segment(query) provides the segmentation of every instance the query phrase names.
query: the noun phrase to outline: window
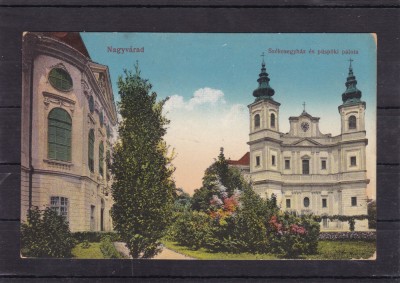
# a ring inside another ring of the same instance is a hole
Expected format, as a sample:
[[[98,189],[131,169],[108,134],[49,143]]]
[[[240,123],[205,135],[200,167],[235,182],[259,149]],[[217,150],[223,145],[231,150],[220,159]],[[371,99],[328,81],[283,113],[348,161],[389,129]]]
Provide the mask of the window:
[[[326,170],[326,160],[321,160],[321,170]]]
[[[113,137],[112,136],[112,134],[111,129],[109,125],[106,126],[107,132],[107,138]]]
[[[357,125],[356,127],[356,117],[352,115],[352,116],[349,117],[348,124],[349,129],[356,129]]]
[[[103,127],[104,123],[104,118],[103,113],[102,111],[99,115],[100,126]]]
[[[257,113],[254,117],[254,127],[256,128],[260,127],[260,115],[258,114]]]
[[[290,199],[286,199],[286,208],[291,208],[291,200]]]
[[[68,198],[56,196],[50,198],[50,207],[59,215],[64,216],[67,220],[68,218]]]
[[[322,207],[325,208],[327,207],[327,200],[328,199],[324,198],[322,200]]]
[[[63,91],[67,91],[71,90],[72,86],[73,86],[72,79],[68,72],[61,68],[55,68],[50,71],[49,76],[49,81],[52,86],[57,89]]]
[[[90,230],[93,231],[95,230],[95,206],[93,205],[91,205],[90,214]]]
[[[101,140],[99,147],[99,174],[102,176],[104,176],[104,146],[102,141]]]
[[[304,208],[305,207],[309,207],[310,203],[310,201],[308,197],[305,197],[303,201]]]
[[[260,166],[260,156],[256,156],[256,166]]]
[[[94,131],[92,128],[89,132],[88,147],[88,162],[89,168],[91,172],[94,172],[94,142],[95,140]]]
[[[72,121],[70,116],[67,111],[60,108],[55,108],[49,113],[48,120],[48,158],[50,159],[64,161],[71,161],[71,135]]]
[[[275,114],[272,113],[270,116],[270,124],[271,128],[275,128]]]
[[[356,158],[357,157],[354,156],[350,157],[350,166],[357,166]]]
[[[323,228],[328,228],[328,219],[327,218],[323,218]]]
[[[304,175],[308,175],[309,173],[309,160],[307,159],[303,160],[302,161],[302,171]]]
[[[92,94],[89,98],[89,109],[92,114],[93,114],[94,110],[94,100]]]
[[[290,169],[290,160],[286,159],[285,162],[285,169]]]
[[[271,163],[272,161],[272,166],[276,166],[276,159],[275,155],[270,156],[272,157]]]
[[[357,206],[357,197],[351,197],[351,205],[353,206]]]

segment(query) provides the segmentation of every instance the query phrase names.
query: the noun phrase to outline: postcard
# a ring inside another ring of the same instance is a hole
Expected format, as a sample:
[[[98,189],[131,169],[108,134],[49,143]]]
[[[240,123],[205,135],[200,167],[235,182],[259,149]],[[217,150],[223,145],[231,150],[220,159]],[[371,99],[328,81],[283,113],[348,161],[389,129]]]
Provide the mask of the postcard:
[[[117,33],[95,32],[23,32],[21,160],[21,256],[30,258],[121,259],[156,259],[275,260],[284,259],[329,260],[376,259],[376,138],[377,34],[357,33],[318,34],[314,33]]]

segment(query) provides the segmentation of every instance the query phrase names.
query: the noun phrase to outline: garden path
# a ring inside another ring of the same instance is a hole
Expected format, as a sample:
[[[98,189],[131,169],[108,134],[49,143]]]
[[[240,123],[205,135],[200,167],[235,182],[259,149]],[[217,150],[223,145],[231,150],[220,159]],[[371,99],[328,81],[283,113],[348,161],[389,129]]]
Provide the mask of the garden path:
[[[152,259],[178,259],[176,260],[185,259],[194,259],[192,258],[176,252],[165,247],[163,247],[161,252]],[[114,242],[114,245],[116,249],[126,257],[130,259],[132,259],[132,258],[129,253],[129,249],[126,246],[124,242]]]

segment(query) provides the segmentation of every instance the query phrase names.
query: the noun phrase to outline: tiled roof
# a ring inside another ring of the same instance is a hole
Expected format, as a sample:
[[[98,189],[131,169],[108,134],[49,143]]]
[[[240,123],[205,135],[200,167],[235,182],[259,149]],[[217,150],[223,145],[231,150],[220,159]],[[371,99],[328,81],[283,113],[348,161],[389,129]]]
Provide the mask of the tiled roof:
[[[227,160],[228,164],[233,165],[242,165],[249,166],[250,164],[250,154],[248,151],[246,154],[242,156],[239,160]]]

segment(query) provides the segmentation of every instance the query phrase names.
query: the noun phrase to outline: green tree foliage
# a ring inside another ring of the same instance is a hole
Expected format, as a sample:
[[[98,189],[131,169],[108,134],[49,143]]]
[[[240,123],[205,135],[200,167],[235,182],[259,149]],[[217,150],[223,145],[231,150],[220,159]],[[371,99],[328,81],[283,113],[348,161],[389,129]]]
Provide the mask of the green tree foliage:
[[[178,243],[196,249],[202,246],[213,252],[225,252],[238,253],[242,252],[259,253],[277,253],[284,257],[295,258],[302,254],[316,253],[317,249],[319,230],[319,224],[309,216],[298,217],[280,211],[275,195],[268,199],[263,199],[252,189],[252,185],[246,182],[238,170],[233,167],[229,167],[222,150],[217,160],[205,172],[202,188],[196,191],[193,197],[192,207],[195,211],[188,211],[177,215],[172,235]]]
[[[205,212],[209,209],[210,201],[213,195],[217,195],[220,194],[220,190],[217,185],[222,185],[226,190],[227,196],[230,197],[234,193],[235,189],[238,189],[242,187],[243,180],[240,171],[235,168],[230,168],[226,159],[223,153],[223,148],[221,148],[220,154],[216,160],[211,166],[206,169],[203,179],[202,186],[200,189],[195,190],[194,194],[192,198],[192,209]]]
[[[42,257],[61,258],[72,257],[71,252],[76,243],[69,229],[68,223],[64,217],[57,214],[54,210],[47,208],[42,211],[36,207],[31,210],[28,216],[27,222],[21,224],[21,251],[23,256],[34,257]]]
[[[121,100],[118,105],[122,120],[119,126],[119,140],[114,147],[111,168],[113,175],[112,193],[114,202],[111,212],[115,230],[119,232],[121,238],[127,245],[133,258],[151,258],[160,251],[160,242],[171,219],[173,200],[173,191],[175,187],[172,177],[174,168],[171,164],[172,154],[168,156],[168,147],[163,139],[169,121],[163,116],[162,111],[165,100],[157,101],[157,93],[151,92],[152,86],[148,81],[141,78],[138,64],[135,72],[125,70],[124,77],[119,77],[118,84]]]

